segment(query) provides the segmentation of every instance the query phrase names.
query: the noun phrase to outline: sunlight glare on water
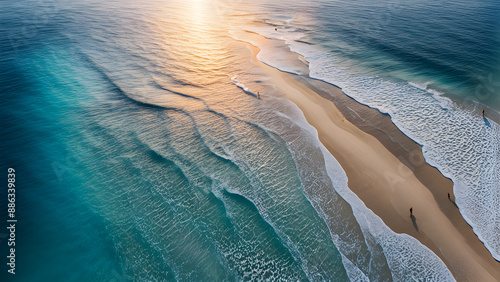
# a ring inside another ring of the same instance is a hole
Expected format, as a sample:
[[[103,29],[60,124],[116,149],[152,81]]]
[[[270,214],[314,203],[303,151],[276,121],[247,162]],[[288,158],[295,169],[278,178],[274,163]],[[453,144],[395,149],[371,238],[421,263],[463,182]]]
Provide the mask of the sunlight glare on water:
[[[206,86],[218,82],[220,79],[225,78],[224,71],[228,63],[229,50],[224,43],[226,39],[222,30],[223,18],[211,1],[204,1],[193,0],[174,4],[182,7],[175,7],[179,12],[174,15],[170,14],[168,7],[163,7],[158,16],[160,23],[155,31],[160,40],[165,44],[172,56],[179,58],[177,61],[179,65],[177,71],[172,73],[175,78],[182,81],[188,82],[197,86]]]

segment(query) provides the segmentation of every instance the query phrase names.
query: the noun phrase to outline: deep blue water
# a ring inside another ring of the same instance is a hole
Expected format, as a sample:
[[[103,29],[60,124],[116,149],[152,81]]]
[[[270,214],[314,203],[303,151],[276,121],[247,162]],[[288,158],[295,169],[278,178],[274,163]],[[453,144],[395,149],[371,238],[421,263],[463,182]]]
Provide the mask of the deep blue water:
[[[56,1],[2,1],[0,15],[0,71],[2,172],[15,167],[17,186],[16,277],[8,276],[3,262],[1,277],[14,281],[238,280],[244,278],[279,278],[291,280],[344,280],[355,277],[375,279],[450,278],[442,262],[416,241],[384,229],[376,233],[358,220],[359,212],[352,209],[358,203],[339,197],[345,176],[331,177],[325,167],[325,157],[314,142],[312,133],[276,112],[280,105],[276,101],[263,108],[231,82],[234,74],[256,82],[259,78],[243,55],[246,48],[228,36],[227,27],[240,21],[230,15],[255,11],[258,21],[282,25],[289,18],[295,30],[304,34],[304,40],[324,49],[354,73],[384,76],[429,85],[450,95],[468,96],[486,79],[484,86],[490,92],[496,75],[498,36],[498,5],[494,2],[455,2],[450,5],[417,1],[392,3],[359,1],[346,5],[342,2],[228,4],[211,1],[150,1],[146,3],[83,1],[68,3]],[[410,256],[398,257],[397,244],[404,245],[428,259],[416,265]],[[495,93],[485,98],[475,96],[480,103],[499,109],[499,96]],[[0,237],[2,254],[7,252],[5,238]],[[4,199],[1,206],[4,223],[6,203]],[[242,15],[245,22],[251,23],[254,18]],[[398,259],[410,262],[395,266]]]
[[[379,1],[375,4],[371,1],[357,1],[351,5],[346,5],[336,2],[330,3],[326,2],[315,12],[323,24],[319,25],[318,39],[324,42],[336,54],[359,63],[361,67],[375,75],[388,76],[421,83],[429,83],[429,86],[447,93],[466,97],[473,96],[475,100],[498,109],[500,105],[498,86],[500,79],[498,71],[500,38],[498,33],[499,27],[500,3],[496,1],[443,1],[439,2],[419,1]],[[479,87],[492,88],[488,96],[475,96],[476,92]]]

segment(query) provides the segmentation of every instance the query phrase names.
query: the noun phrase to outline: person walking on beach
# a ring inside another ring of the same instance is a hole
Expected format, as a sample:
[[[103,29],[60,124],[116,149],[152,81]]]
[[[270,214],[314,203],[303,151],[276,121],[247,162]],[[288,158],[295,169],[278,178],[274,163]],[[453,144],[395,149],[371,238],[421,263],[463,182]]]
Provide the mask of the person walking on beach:
[[[258,90],[257,94],[257,98],[260,99],[260,92]]]
[[[451,200],[450,195],[450,193],[448,193],[448,199]]]
[[[410,216],[414,214],[411,212],[413,212],[413,208],[411,206],[409,210],[410,212]]]

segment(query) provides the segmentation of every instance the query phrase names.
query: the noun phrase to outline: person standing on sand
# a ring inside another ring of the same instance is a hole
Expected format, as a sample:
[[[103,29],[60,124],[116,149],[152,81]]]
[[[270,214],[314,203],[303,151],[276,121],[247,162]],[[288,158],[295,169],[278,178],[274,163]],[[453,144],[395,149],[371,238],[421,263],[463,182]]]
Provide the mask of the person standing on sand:
[[[413,215],[413,209],[411,206],[409,210],[410,212],[410,216]]]
[[[450,195],[450,193],[448,193],[448,199],[451,200]]]
[[[258,90],[257,94],[257,98],[260,99],[260,92]]]

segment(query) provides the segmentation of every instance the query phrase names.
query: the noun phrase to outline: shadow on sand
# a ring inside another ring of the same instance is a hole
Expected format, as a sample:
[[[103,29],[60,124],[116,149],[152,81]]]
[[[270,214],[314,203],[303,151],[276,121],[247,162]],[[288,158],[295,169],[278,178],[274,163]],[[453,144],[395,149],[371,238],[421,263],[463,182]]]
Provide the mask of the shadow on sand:
[[[415,216],[413,214],[411,215],[410,216],[410,217],[412,221],[413,225],[417,232],[419,232],[419,230],[418,225],[417,225]]]
[[[455,203],[456,202],[450,199],[448,200],[457,208],[458,208],[457,204]]]

